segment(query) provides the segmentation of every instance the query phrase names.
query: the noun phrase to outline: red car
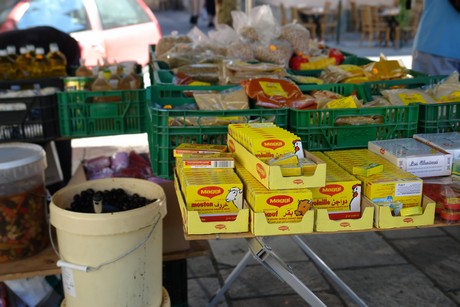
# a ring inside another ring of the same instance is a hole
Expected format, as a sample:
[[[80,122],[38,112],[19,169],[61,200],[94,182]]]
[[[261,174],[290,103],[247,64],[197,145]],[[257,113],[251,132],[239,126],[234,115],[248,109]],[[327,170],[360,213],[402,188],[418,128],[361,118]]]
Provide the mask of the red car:
[[[162,35],[158,21],[148,6],[141,0],[23,0],[19,1],[5,0],[0,2],[0,32],[16,29],[25,29],[37,26],[51,26],[71,35],[81,44],[82,56],[85,60],[87,65],[92,65],[102,64],[105,57],[109,63],[128,61],[135,61],[144,66],[148,61],[149,45],[156,44]]]

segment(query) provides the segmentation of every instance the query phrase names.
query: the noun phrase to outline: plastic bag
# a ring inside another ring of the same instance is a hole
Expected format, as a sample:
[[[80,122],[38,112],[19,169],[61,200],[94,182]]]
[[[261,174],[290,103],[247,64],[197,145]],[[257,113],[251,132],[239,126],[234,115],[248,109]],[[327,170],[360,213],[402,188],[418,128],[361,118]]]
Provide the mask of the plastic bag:
[[[285,40],[291,44],[295,52],[299,54],[306,55],[309,53],[310,45],[310,33],[308,29],[301,25],[296,23],[290,23],[285,25],[281,29],[281,33],[280,38]]]
[[[270,62],[282,65],[287,68],[289,64],[289,61],[293,53],[293,49],[290,43],[286,41],[282,40],[275,40],[268,43],[261,43],[255,44],[254,53],[257,60],[264,62]]]
[[[397,106],[406,106],[412,103],[434,104],[437,102],[424,91],[420,89],[394,89],[392,90],[382,90],[381,93],[392,105]]]
[[[247,96],[241,87],[236,87],[224,91],[211,93],[212,92],[198,92],[193,94],[196,101],[197,105],[200,110],[242,110],[249,109],[248,97]],[[200,125],[210,126],[211,125],[226,125],[232,123],[240,123],[247,122],[246,117],[240,116],[228,116],[224,117],[202,117],[200,121]]]
[[[423,190],[423,194],[434,200],[436,203],[435,211],[438,218],[447,223],[456,223],[460,221],[460,182],[452,180],[452,177],[438,177],[432,178],[424,179]]]
[[[231,13],[233,21],[233,27],[237,33],[241,35],[246,39],[252,41],[258,41],[263,43],[267,43],[279,37],[281,33],[281,28],[269,5],[254,6],[250,11],[248,15],[241,11],[232,11]]]
[[[158,60],[159,59],[176,45],[178,44],[187,43],[187,44],[192,42],[191,38],[185,35],[179,35],[176,30],[175,32],[168,36],[163,36],[158,42],[155,49],[155,53]]]
[[[459,76],[458,72],[455,72],[438,84],[434,85],[432,89],[427,91],[429,92],[437,102],[460,102],[460,87]]]
[[[288,107],[296,109],[316,109],[316,103],[314,98],[308,95],[303,94],[294,82],[282,79],[260,78],[248,80],[244,81],[243,80],[242,85],[247,95],[251,98],[256,100],[256,105],[261,107],[272,108],[279,108]]]

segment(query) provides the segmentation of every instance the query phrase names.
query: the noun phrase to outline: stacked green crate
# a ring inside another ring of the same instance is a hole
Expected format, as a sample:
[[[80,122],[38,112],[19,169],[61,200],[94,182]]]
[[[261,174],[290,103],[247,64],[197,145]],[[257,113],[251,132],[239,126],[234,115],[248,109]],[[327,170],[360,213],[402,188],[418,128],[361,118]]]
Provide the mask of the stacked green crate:
[[[418,133],[434,133],[460,131],[460,101],[458,102],[454,102],[431,104],[425,104],[421,103],[419,106],[418,127]],[[409,79],[368,82],[362,84],[364,93],[367,99],[372,99],[372,96],[380,96],[382,90],[401,88],[414,89],[421,88],[434,85],[447,77],[445,76],[425,76]]]
[[[85,91],[63,92],[58,93],[58,101],[59,123],[61,136],[70,138],[81,137],[106,136],[112,135],[141,133],[146,132],[147,114],[147,98],[145,89],[137,90],[92,91]]]
[[[354,148],[366,148],[369,141],[405,137],[410,137],[417,132],[418,105],[412,105],[410,106],[372,107],[358,108],[329,109],[309,110],[297,110],[291,109],[289,119],[289,129],[301,138],[305,150],[330,150]],[[360,85],[347,84],[325,84],[321,85],[308,85],[300,87],[303,93],[310,93],[316,90],[326,90],[346,96],[354,94],[360,99],[366,101],[365,95]],[[372,124],[342,125],[337,123],[337,120],[345,117],[349,118],[368,117],[380,120]]]

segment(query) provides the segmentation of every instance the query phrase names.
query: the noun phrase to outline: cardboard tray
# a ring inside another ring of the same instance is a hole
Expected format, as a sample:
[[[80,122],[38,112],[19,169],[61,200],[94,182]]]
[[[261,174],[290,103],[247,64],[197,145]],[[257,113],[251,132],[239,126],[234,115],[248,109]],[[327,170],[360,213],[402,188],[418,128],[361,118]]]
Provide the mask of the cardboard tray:
[[[271,166],[263,162],[251,153],[242,145],[229,135],[228,136],[228,145],[229,149],[234,155],[235,159],[268,189],[293,189],[317,187],[325,186],[326,182],[326,163],[320,159],[306,151],[304,151],[306,156],[317,164],[314,174],[310,176],[296,176],[286,177],[282,176],[281,170],[281,166]]]

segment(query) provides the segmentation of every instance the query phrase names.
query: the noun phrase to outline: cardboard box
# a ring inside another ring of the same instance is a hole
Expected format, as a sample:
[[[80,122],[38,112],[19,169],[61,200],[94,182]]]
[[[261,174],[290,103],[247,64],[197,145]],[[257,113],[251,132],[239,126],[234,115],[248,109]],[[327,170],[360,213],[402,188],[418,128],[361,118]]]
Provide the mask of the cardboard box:
[[[367,198],[363,197],[362,200],[361,213],[361,217],[356,219],[344,219],[332,220],[326,209],[316,209],[315,230],[317,232],[336,232],[340,231],[363,230],[372,229],[374,222],[374,206]]]
[[[446,132],[444,133],[418,134],[413,135],[413,138],[428,145],[432,147],[452,154],[453,158],[452,167],[452,175],[460,175],[460,133],[456,132]]]
[[[361,204],[362,186],[361,181],[349,173],[332,160],[322,153],[318,152],[313,152],[312,154],[324,161],[327,165],[326,184],[324,187],[316,188],[311,188],[313,199],[313,207],[316,209],[326,209],[329,214],[329,218],[334,220],[348,218],[359,218],[361,214]]]
[[[234,155],[236,160],[268,189],[291,189],[320,187],[325,185],[326,177],[326,164],[320,159],[314,156],[308,152],[304,151],[306,157],[312,160],[317,164],[314,173],[310,176],[300,176],[284,177],[281,171],[281,167],[276,165],[272,166],[265,163],[249,152],[245,147],[238,143],[235,139],[228,135],[228,145],[229,149]]]
[[[406,207],[420,206],[422,202],[422,198],[423,180],[414,175],[404,171],[382,157],[366,149],[353,149],[349,150],[344,150],[328,151],[324,153],[351,174],[355,166],[373,162],[383,165],[383,172],[366,177],[356,175],[356,177],[362,181],[363,195],[375,202],[387,202],[389,201],[400,202]]]
[[[296,189],[270,190],[266,188],[243,167],[238,163],[236,163],[236,171],[244,184],[244,197],[249,206],[257,213],[263,213],[268,223],[296,223],[300,222],[307,211],[313,210],[312,203],[312,192],[308,189]]]
[[[382,140],[368,142],[368,149],[373,152],[383,157],[397,166],[401,169],[422,178],[426,177],[447,176],[451,175],[452,163],[452,155],[444,151],[437,150],[427,145],[412,138],[402,138],[398,139]]]
[[[184,169],[181,177],[178,177],[181,189],[188,210],[195,210],[201,213],[227,213],[236,212],[243,207],[243,184],[233,169]]]
[[[237,214],[236,217],[233,221],[216,221],[204,222],[201,220],[199,212],[195,211],[187,210],[186,204],[183,198],[179,183],[175,175],[174,184],[175,190],[181,213],[183,226],[184,230],[188,235],[228,233],[241,233],[249,231],[249,210],[246,204]]]
[[[314,226],[314,218],[315,214],[313,209],[306,212],[300,222],[292,223],[268,223],[265,214],[262,212],[255,212],[250,208],[251,225],[251,232],[256,236],[284,235],[301,234],[312,233]]]
[[[422,202],[423,213],[422,215],[406,216],[393,216],[389,207],[387,206],[381,206],[375,203],[373,203],[375,210],[374,223],[375,227],[384,229],[385,228],[401,228],[406,227],[425,226],[434,224],[435,212],[436,203],[426,196],[423,196],[423,204]]]
[[[157,183],[163,188],[166,197],[167,205],[167,213],[163,220],[163,254],[190,250],[190,243],[184,237],[182,220],[179,205],[174,187],[174,182],[171,180],[167,180],[159,178]],[[69,181],[68,185],[76,184],[87,181],[85,172],[82,162],[80,164]]]

